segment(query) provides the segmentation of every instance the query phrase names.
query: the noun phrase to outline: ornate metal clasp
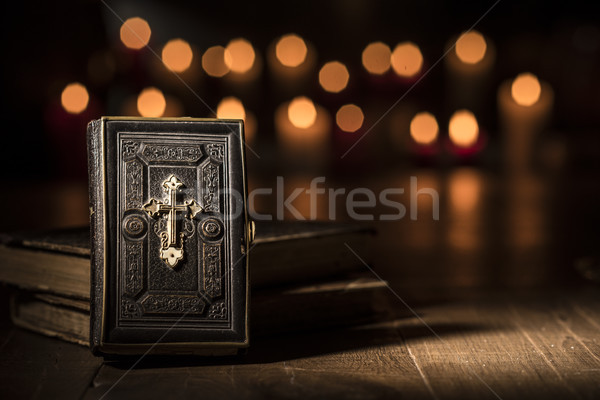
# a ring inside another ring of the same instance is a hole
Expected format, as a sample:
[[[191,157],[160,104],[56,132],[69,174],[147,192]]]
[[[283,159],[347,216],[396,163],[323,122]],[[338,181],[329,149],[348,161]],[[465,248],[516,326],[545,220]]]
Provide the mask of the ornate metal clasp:
[[[169,267],[174,268],[184,256],[183,244],[184,232],[179,233],[179,245],[177,242],[177,233],[176,220],[177,212],[187,212],[187,217],[191,219],[195,218],[197,214],[204,211],[203,207],[201,206],[193,199],[183,204],[177,205],[177,192],[184,184],[175,175],[171,175],[163,182],[163,186],[167,192],[167,198],[165,202],[160,201],[153,198],[141,208],[153,218],[158,218],[163,214],[167,214],[167,230],[160,233],[161,241],[161,248],[159,252],[159,256]]]

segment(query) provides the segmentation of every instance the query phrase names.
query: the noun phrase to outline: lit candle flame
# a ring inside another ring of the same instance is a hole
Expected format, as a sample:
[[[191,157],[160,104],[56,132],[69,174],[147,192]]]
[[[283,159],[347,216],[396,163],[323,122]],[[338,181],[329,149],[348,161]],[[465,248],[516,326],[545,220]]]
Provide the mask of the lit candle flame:
[[[315,122],[317,116],[317,112],[314,103],[308,98],[303,96],[294,98],[290,103],[288,107],[288,117],[290,121],[295,127],[300,128],[308,128],[312,126]]]
[[[476,31],[471,31],[461,35],[456,43],[455,50],[457,57],[463,62],[467,64],[475,64],[480,62],[485,56],[487,48],[487,44],[483,35]]]
[[[190,67],[193,59],[193,52],[189,44],[185,41],[181,39],[173,39],[166,43],[162,51],[162,58],[163,62],[167,68],[175,72],[184,72]]]
[[[143,19],[139,17],[134,17],[126,20],[121,27],[120,32],[120,37],[123,44],[127,47],[133,49],[138,50],[144,47],[148,44],[151,34],[151,30],[149,24]]]
[[[423,145],[427,145],[433,143],[437,139],[439,131],[439,126],[435,117],[431,113],[425,112],[420,112],[415,115],[411,121],[410,126],[410,132],[411,136],[416,143]]]
[[[512,97],[517,104],[524,106],[531,106],[538,102],[541,94],[541,86],[537,77],[530,73],[522,73],[516,77],[511,86],[511,93]]]
[[[325,64],[321,69],[319,73],[319,81],[324,90],[334,93],[337,93],[346,88],[349,80],[349,74],[345,65],[337,61],[333,61]]]
[[[391,58],[391,65],[397,75],[404,77],[412,77],[420,72],[423,64],[423,56],[418,46],[411,42],[404,42],[399,44],[398,44],[392,53]]]
[[[349,104],[341,107],[338,111],[336,115],[336,122],[338,126],[342,131],[347,132],[354,132],[358,130],[362,127],[364,120],[364,115],[360,107],[353,104]]]
[[[61,103],[64,109],[68,112],[72,114],[78,114],[82,112],[86,109],[89,102],[89,95],[87,90],[85,86],[78,82],[74,82],[67,85],[63,90],[61,96]]]
[[[372,74],[381,75],[388,71],[391,66],[391,50],[389,46],[381,42],[370,43],[363,51],[362,56],[362,63],[365,69]]]
[[[473,113],[467,110],[459,110],[454,113],[450,119],[449,126],[449,134],[450,138],[454,144],[460,147],[467,148],[476,143],[479,133],[479,128],[478,123]]]
[[[159,89],[152,87],[148,87],[140,92],[137,101],[137,105],[138,111],[141,116],[148,117],[160,117],[164,114],[166,107],[166,101],[163,93]]]
[[[303,63],[306,59],[308,50],[306,44],[302,38],[295,34],[289,34],[281,37],[277,43],[275,49],[276,59],[283,65],[289,67],[296,67]]]

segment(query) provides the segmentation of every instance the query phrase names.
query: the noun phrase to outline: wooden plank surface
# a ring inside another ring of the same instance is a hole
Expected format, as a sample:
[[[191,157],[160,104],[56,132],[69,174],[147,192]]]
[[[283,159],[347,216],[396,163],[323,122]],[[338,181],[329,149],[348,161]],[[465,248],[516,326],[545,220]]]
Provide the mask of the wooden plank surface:
[[[6,324],[0,326],[0,398],[29,398],[94,399],[203,398],[208,399],[269,398],[308,399],[334,398],[447,399],[521,399],[525,398],[576,399],[600,399],[600,290],[595,289],[569,294],[560,293],[487,295],[477,299],[426,305],[415,308],[420,318],[407,314],[399,300],[394,304],[403,317],[377,324],[349,329],[278,336],[254,340],[246,357],[227,359],[177,358],[167,357],[141,360],[131,371],[132,362],[105,362],[92,356],[86,348],[30,333]]]
[[[492,301],[443,306],[423,310],[423,319],[440,336],[412,340],[407,329],[413,325],[400,324],[399,328],[406,338],[407,346],[428,381],[436,398],[552,398],[561,399],[600,398],[600,352],[595,344],[600,342],[600,331],[590,326],[589,321],[583,321],[566,313],[560,319],[557,314],[558,304],[551,298],[517,301],[509,297]],[[455,334],[445,335],[439,327],[452,325],[462,327]],[[589,319],[598,319],[598,311],[587,310]],[[577,345],[575,337],[579,337],[587,346]]]
[[[174,359],[144,360],[130,371],[131,363],[104,364],[83,398],[90,399],[167,397],[194,398],[201,393],[204,398],[284,398],[295,399],[328,398],[516,399],[531,398],[574,399],[600,399],[600,304],[598,292],[588,294],[487,297],[483,300],[435,305],[417,309],[421,318],[405,317],[384,323],[351,329],[273,338],[254,342],[246,358],[222,361],[216,366],[206,360]]]
[[[171,360],[171,366],[161,365],[161,361],[148,360],[139,364],[136,370],[127,372],[128,364],[103,365],[85,399],[108,398],[143,398],[150,387],[153,394],[159,397],[174,395],[179,398],[195,398],[199,392],[208,398],[289,398],[293,399],[350,397],[359,398],[403,398],[428,397],[428,393],[417,370],[413,366],[396,329],[390,323],[343,331],[336,330],[318,333],[280,337],[254,342],[246,357],[241,362],[215,366],[210,366],[200,361],[182,360],[178,363]],[[118,379],[122,379],[117,385],[113,386]]]

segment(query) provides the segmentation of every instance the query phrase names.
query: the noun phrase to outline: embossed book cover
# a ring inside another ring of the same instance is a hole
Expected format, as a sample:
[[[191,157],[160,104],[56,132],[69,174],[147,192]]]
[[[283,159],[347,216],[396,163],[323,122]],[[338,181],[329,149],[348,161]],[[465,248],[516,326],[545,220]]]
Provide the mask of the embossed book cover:
[[[208,354],[234,353],[248,344],[247,327],[248,286],[246,250],[251,239],[247,215],[242,121],[232,120],[118,118],[107,117],[90,123],[88,130],[89,153],[92,251],[91,296],[91,347],[97,353],[171,353],[184,352]]]

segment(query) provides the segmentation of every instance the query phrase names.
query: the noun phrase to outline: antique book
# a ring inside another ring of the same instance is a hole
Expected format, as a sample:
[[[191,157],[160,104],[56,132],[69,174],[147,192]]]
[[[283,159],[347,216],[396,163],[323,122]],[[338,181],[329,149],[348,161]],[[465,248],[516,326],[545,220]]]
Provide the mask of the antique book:
[[[234,354],[249,345],[249,279],[248,256],[255,244],[257,226],[248,217],[243,120],[175,118],[104,117],[88,124],[89,193],[90,197],[90,345],[94,354],[160,354],[189,353],[207,355]],[[275,259],[263,264],[273,267]],[[267,277],[274,274],[273,270],[265,272]],[[344,253],[352,256],[345,245]],[[303,251],[310,252],[308,245]]]
[[[91,248],[90,345],[94,354],[172,354],[181,352],[206,355],[234,354],[249,345],[248,328],[248,277],[247,252],[253,239],[254,227],[247,214],[243,121],[221,119],[103,117],[88,124],[88,144]]]
[[[252,336],[267,336],[292,332],[305,331],[370,322],[386,316],[387,310],[386,283],[368,276],[351,278],[329,280],[311,284],[292,285],[282,288],[274,288],[252,292],[250,305],[252,316],[250,330]],[[11,318],[17,326],[43,334],[86,346],[89,344],[90,310],[89,301],[42,293],[20,290],[11,294]]]
[[[256,222],[255,238],[249,252],[250,283],[253,290],[293,283],[311,282],[315,280],[343,275],[349,272],[364,270],[364,265],[345,247],[344,242],[364,258],[369,259],[370,244],[375,233],[372,228],[360,224],[307,221],[273,221],[269,222]],[[0,235],[0,281],[28,290],[85,300],[89,300],[90,286],[90,239],[88,227],[83,227],[41,232],[27,232]]]

